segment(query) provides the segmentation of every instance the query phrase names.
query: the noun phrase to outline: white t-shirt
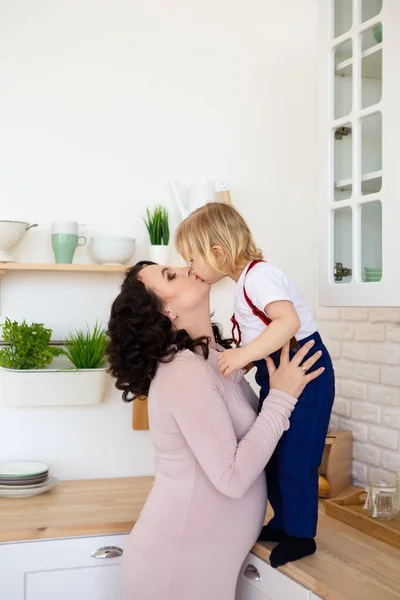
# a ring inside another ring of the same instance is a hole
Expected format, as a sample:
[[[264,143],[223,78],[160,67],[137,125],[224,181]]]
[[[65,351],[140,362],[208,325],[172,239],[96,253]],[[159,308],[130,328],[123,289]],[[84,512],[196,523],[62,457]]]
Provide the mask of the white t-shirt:
[[[234,289],[234,313],[241,330],[242,345],[245,346],[256,338],[264,331],[266,326],[261,319],[253,314],[244,296],[243,289],[245,283],[247,295],[256,307],[263,311],[265,306],[275,301],[285,300],[292,302],[300,321],[300,327],[295,336],[300,341],[318,330],[312,311],[296,288],[295,284],[278,268],[266,262],[260,262],[252,268],[246,276],[248,265],[243,271]]]

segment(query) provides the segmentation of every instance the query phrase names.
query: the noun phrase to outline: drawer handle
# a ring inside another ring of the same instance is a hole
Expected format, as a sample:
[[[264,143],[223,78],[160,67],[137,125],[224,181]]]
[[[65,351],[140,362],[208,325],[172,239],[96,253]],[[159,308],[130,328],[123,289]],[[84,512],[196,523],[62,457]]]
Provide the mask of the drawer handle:
[[[91,555],[92,558],[99,559],[107,559],[120,557],[123,553],[123,551],[120,547],[114,546],[103,546],[94,551]]]
[[[261,581],[261,577],[259,571],[254,565],[250,564],[245,568],[244,575],[248,578],[252,580],[259,581]]]

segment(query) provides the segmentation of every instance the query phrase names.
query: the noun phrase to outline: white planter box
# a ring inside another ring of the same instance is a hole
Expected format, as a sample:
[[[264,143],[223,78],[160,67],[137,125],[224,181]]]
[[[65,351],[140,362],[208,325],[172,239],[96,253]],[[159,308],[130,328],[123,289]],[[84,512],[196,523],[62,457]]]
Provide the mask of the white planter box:
[[[108,376],[104,368],[96,369],[69,370],[52,368],[37,370],[23,370],[9,369],[0,367],[1,397],[4,404],[11,406],[28,407],[78,405],[94,405],[102,402],[104,394],[106,381]]]

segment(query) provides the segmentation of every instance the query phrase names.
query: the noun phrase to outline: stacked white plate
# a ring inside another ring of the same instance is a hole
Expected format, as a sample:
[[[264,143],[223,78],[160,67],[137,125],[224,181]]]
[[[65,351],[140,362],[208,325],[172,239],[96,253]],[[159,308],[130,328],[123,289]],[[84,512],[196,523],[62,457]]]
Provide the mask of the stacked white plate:
[[[49,476],[49,468],[47,464],[36,462],[10,462],[0,462],[0,497],[27,497],[36,496],[48,491],[58,483],[57,479]]]

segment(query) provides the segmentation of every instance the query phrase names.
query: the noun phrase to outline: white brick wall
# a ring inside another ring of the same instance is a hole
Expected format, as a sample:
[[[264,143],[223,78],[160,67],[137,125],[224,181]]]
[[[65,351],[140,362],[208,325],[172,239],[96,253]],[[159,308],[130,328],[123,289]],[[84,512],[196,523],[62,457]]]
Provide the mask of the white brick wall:
[[[318,309],[317,316],[321,334],[331,354],[335,366],[336,382],[336,397],[331,422],[331,430],[352,430],[354,435],[353,464],[353,476],[356,483],[364,484],[370,481],[384,480],[393,481],[395,472],[400,470],[400,308],[325,308]]]

